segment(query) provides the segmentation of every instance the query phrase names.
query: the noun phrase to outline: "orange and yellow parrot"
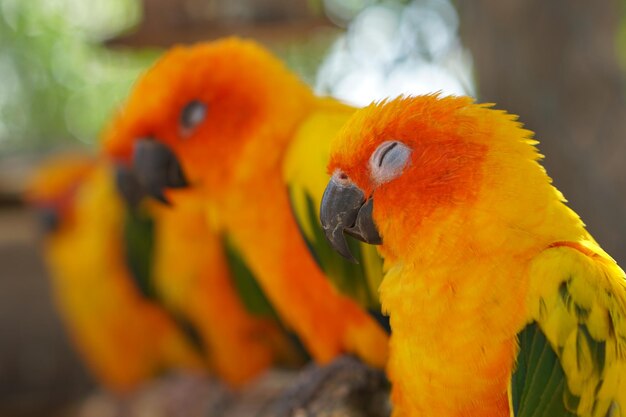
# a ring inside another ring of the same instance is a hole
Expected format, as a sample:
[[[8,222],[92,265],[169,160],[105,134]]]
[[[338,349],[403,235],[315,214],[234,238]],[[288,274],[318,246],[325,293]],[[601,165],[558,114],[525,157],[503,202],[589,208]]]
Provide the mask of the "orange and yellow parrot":
[[[393,416],[543,416],[626,417],[626,280],[623,270],[606,254],[586,231],[579,217],[568,207],[541,165],[532,135],[511,115],[474,102],[470,98],[429,95],[396,99],[372,105],[355,113],[332,142],[329,171],[332,175],[321,204],[320,217],[328,239],[339,252],[350,258],[343,233],[377,244],[386,262],[386,273],[380,288],[381,303],[390,318],[392,333],[388,371],[392,384]]]
[[[122,163],[132,161],[139,182],[150,194],[163,201],[171,200],[176,211],[176,196],[171,189],[190,187],[201,195],[205,215],[213,233],[223,241],[230,260],[252,273],[286,327],[294,331],[314,358],[324,364],[343,352],[355,353],[372,365],[382,366],[386,363],[388,340],[385,330],[367,313],[368,303],[377,304],[378,298],[371,283],[382,277],[380,261],[365,244],[361,255],[369,260],[362,263],[373,270],[366,273],[353,267],[343,267],[335,253],[328,249],[321,257],[313,257],[317,244],[328,245],[312,225],[327,178],[325,171],[329,139],[355,110],[332,100],[318,98],[274,57],[255,43],[236,39],[172,49],[139,81],[105,140],[105,151]],[[331,284],[340,274],[356,272],[360,283],[358,290]]]
[[[145,297],[128,265],[128,251],[124,244],[124,205],[117,193],[112,167],[101,161],[79,157],[60,157],[43,166],[32,181],[26,198],[39,210],[47,232],[44,249],[57,306],[82,357],[97,379],[108,388],[120,393],[128,392],[144,381],[167,369],[201,370],[206,366],[194,347],[169,314],[157,304]]]
[[[211,371],[233,387],[240,387],[274,364],[291,365],[300,362],[299,351],[293,346],[282,329],[278,327],[272,317],[273,311],[261,292],[250,278],[229,266],[222,242],[217,235],[210,232],[199,194],[191,189],[177,191],[173,198],[176,202],[176,209],[150,201],[132,173],[122,165],[118,165],[117,185],[129,206],[130,212],[136,223],[149,222],[152,226],[147,234],[141,235],[142,244],[150,246],[149,263],[146,267],[149,283],[156,298],[196,331]]]

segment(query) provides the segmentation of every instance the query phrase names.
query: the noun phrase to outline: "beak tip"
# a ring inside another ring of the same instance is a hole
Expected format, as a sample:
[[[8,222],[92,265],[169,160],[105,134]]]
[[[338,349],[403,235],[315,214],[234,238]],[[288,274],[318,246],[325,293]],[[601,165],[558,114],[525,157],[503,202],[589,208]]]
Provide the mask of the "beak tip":
[[[334,247],[339,254],[350,262],[354,264],[359,264],[359,262],[358,261],[347,247],[347,245],[345,249],[340,249],[335,246]]]
[[[347,258],[348,261],[356,265],[360,264],[359,263],[357,259],[352,256],[349,258]]]
[[[149,194],[156,200],[167,206],[172,206],[171,202],[165,195],[162,191],[157,191]]]
[[[328,242],[333,250],[346,259],[350,262],[355,264],[359,263],[350,250],[345,237],[342,230],[338,234],[336,230],[331,233],[325,233]],[[322,226],[326,232],[328,230],[326,227]]]
[[[185,188],[190,185],[188,180],[182,167],[173,151],[166,145],[154,139],[149,138],[141,139],[136,142],[132,157],[135,174],[140,185],[148,191],[148,195],[160,202],[168,206],[172,206],[171,202],[164,193],[166,189],[176,189]]]
[[[169,207],[172,207],[173,205],[170,200],[169,200],[166,198],[161,198],[156,200],[160,201],[163,204]]]

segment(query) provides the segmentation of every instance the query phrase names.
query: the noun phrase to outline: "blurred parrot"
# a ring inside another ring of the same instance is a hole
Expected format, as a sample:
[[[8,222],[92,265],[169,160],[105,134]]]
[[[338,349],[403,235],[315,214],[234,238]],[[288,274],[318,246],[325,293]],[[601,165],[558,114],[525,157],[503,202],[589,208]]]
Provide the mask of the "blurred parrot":
[[[330,138],[355,110],[333,100],[318,98],[277,59],[253,42],[231,38],[189,47],[175,47],[139,80],[126,105],[106,136],[105,151],[120,163],[131,163],[139,181],[151,195],[166,203],[175,198],[172,189],[190,187],[200,194],[211,229],[223,242],[229,260],[252,273],[286,327],[294,331],[315,360],[324,364],[344,352],[354,353],[372,365],[385,366],[389,339],[384,329],[366,310],[379,305],[375,289],[382,276],[382,264],[375,252],[356,241],[353,245],[364,259],[368,272],[349,265],[334,254],[321,233],[316,231],[317,207],[328,178],[325,173]],[[341,274],[352,274],[356,274],[351,287],[331,282],[348,282]]]
[[[383,101],[356,112],[332,142],[329,169],[332,176],[323,197],[320,214],[325,233],[339,253],[351,257],[342,235],[346,232],[365,241],[378,241],[388,269],[379,290],[383,308],[389,314],[392,331],[388,371],[392,386],[393,416],[567,416],[626,417],[626,279],[623,271],[594,241],[577,215],[569,209],[541,165],[531,132],[522,128],[514,116],[490,108],[490,104],[476,104],[469,98],[428,95]]]
[[[223,246],[218,236],[210,232],[199,194],[192,189],[180,190],[175,193],[176,210],[145,198],[146,194],[130,170],[122,165],[117,165],[117,185],[136,222],[151,222],[150,233],[142,235],[143,242],[151,245],[150,264],[146,266],[149,285],[156,298],[178,317],[183,318],[196,330],[212,372],[233,387],[240,387],[274,364],[294,365],[302,362],[302,355],[272,318],[274,313],[262,293],[245,273],[239,273],[228,265]]]
[[[102,161],[78,156],[64,156],[45,163],[32,180],[26,198],[39,210],[46,233],[44,250],[57,306],[80,353],[91,371],[102,384],[117,393],[126,393],[141,383],[165,370],[183,369],[199,371],[206,366],[198,352],[170,315],[142,293],[128,264],[123,243],[124,205],[117,193],[112,167]]]

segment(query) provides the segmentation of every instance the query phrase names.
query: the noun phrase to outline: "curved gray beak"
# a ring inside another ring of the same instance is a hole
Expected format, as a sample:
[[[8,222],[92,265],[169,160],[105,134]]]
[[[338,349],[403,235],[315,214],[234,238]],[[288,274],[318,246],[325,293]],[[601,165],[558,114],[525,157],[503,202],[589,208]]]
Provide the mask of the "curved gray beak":
[[[133,165],[135,174],[138,182],[147,194],[166,204],[171,204],[164,194],[164,190],[168,188],[183,188],[189,185],[181,165],[173,152],[165,145],[152,139],[141,139],[135,143],[133,155]]]
[[[116,164],[114,169],[115,171],[115,182],[118,192],[126,203],[127,206],[134,209],[137,208],[142,199],[147,196],[147,193],[139,183],[134,171],[128,166],[120,164]]]
[[[325,234],[331,245],[336,251],[349,260],[356,263],[356,260],[350,251],[345,238],[344,233],[352,236],[363,242],[376,245],[381,244],[382,240],[372,217],[373,203],[373,198],[366,199],[363,191],[353,184],[340,183],[333,177],[326,188],[323,195],[320,210],[320,218]]]

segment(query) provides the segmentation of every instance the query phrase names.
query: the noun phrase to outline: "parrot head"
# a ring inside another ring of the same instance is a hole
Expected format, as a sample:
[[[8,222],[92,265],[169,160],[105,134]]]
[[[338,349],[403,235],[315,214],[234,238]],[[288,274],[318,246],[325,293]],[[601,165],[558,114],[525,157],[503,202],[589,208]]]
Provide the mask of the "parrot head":
[[[303,115],[312,97],[310,91],[271,54],[253,42],[231,38],[225,40],[171,49],[138,81],[126,104],[105,132],[103,140],[105,152],[121,164],[132,164],[136,177],[147,193],[164,202],[168,200],[165,190],[200,185],[203,189],[218,190],[222,187],[240,153],[245,152],[248,142],[259,135],[270,139],[286,137]],[[267,142],[269,158],[276,143]]]
[[[52,234],[59,230],[63,224],[69,222],[72,217],[72,202],[76,191],[86,176],[93,170],[95,163],[93,158],[82,155],[62,155],[47,160],[41,165],[30,179],[27,185],[24,199],[35,208],[40,227],[45,234]]]
[[[517,222],[523,227],[527,218],[533,220],[525,211],[533,208],[523,186],[523,181],[539,184],[537,188],[549,193],[549,179],[537,162],[539,157],[529,131],[522,129],[514,116],[475,103],[468,97],[440,97],[436,95],[402,97],[372,105],[356,112],[332,142],[329,169],[331,177],[321,203],[320,215],[325,234],[335,249],[345,257],[352,258],[345,241],[344,232],[368,243],[379,244],[386,257],[391,257],[410,248],[416,249],[420,240],[422,249],[469,237],[463,234],[489,228],[494,224]],[[471,238],[480,239],[479,232]]]

